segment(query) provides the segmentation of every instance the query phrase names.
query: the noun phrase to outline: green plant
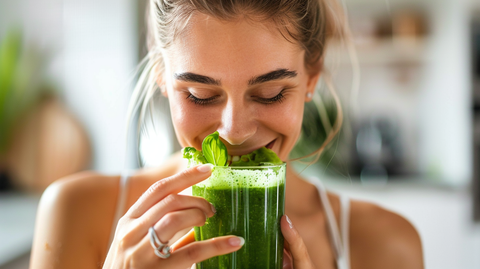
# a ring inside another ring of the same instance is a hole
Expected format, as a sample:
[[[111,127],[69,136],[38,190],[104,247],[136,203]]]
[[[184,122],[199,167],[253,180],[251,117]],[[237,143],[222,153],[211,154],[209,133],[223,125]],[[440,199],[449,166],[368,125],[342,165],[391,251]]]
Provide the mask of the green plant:
[[[331,132],[337,118],[338,110],[334,100],[317,96],[313,101],[305,104],[301,135],[290,155],[291,159],[301,158],[310,154],[320,148],[325,141],[329,133]],[[319,166],[333,174],[337,171],[344,170],[345,163],[337,154],[337,146],[340,142],[342,133],[340,132],[334,139],[325,149],[318,160],[310,164],[317,166]],[[313,161],[315,161],[314,157],[303,159],[301,161],[308,164]]]
[[[51,88],[46,86],[44,79],[45,59],[47,58],[33,46],[27,46],[23,44],[22,33],[20,30],[10,30],[0,43],[0,155],[6,152],[15,126],[22,115],[35,105],[46,93],[51,93]]]

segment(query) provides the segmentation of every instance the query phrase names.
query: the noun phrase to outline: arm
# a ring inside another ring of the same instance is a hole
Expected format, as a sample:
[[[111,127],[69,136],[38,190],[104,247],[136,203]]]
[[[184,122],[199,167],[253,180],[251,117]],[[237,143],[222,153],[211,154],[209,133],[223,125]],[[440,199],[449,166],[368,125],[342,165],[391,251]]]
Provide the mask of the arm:
[[[109,187],[115,191],[119,178],[107,178],[88,172],[84,172],[58,181],[48,187],[42,196],[39,206],[37,215],[34,239],[30,264],[30,268],[34,269],[47,268],[101,268],[102,253],[105,255],[108,238],[111,223],[116,197],[113,191],[108,191]]]

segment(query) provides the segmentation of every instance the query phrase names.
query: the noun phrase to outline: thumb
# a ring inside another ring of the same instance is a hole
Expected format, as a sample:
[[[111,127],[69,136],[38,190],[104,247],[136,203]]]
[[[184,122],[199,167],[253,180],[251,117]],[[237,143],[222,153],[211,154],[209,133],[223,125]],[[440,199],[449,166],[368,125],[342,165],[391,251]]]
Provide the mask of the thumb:
[[[314,268],[313,264],[308,253],[308,251],[303,241],[295,227],[294,228],[292,221],[287,217],[289,216],[284,215],[281,220],[281,225],[282,233],[286,241],[288,248],[292,255],[291,259],[293,264],[293,268],[298,269],[309,269]]]

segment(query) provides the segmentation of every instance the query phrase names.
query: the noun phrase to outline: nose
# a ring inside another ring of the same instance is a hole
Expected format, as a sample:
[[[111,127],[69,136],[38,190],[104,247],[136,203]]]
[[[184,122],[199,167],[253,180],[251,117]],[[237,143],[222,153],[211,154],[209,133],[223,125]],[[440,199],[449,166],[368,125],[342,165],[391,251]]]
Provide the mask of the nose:
[[[235,102],[229,101],[222,112],[221,122],[218,131],[221,137],[231,145],[241,145],[255,134],[257,127],[255,117],[251,107],[246,106],[240,102]]]

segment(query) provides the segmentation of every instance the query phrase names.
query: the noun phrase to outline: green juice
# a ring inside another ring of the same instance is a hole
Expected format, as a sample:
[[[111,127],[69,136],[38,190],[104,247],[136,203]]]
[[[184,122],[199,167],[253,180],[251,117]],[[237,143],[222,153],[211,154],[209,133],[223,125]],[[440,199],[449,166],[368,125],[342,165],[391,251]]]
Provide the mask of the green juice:
[[[212,258],[197,264],[197,268],[205,269],[214,268],[282,268],[283,250],[284,241],[280,227],[280,219],[284,214],[285,182],[285,164],[279,165],[251,167],[215,167],[210,178],[192,187],[193,195],[202,197],[214,205],[217,212],[213,217],[207,219],[207,223],[201,227],[195,227],[195,236],[197,241],[225,235],[236,235],[245,238],[245,243],[241,249],[234,253]]]

